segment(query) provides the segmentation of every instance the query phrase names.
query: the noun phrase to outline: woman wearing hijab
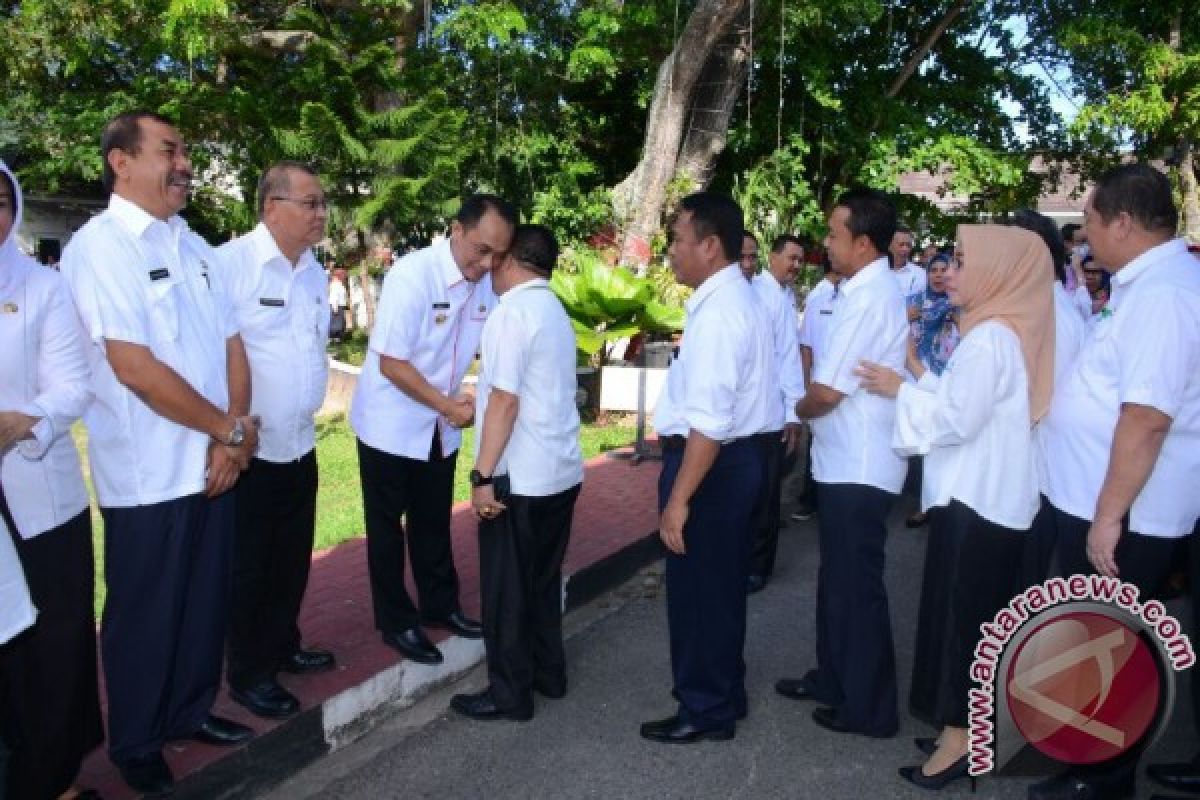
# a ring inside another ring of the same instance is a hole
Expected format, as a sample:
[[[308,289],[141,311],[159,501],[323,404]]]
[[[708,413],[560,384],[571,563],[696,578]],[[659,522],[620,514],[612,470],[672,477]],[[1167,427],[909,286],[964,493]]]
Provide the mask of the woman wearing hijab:
[[[88,499],[70,429],[89,401],[86,352],[78,321],[61,277],[22,253],[15,242],[23,208],[19,185],[9,168],[0,160],[0,343],[0,475],[0,532],[14,544],[38,618],[31,627],[0,648],[0,733],[10,754],[6,786],[9,797],[25,800],[50,800],[82,796],[72,785],[85,755],[103,740],[98,695],[93,607],[94,569]]]
[[[940,377],[960,338],[956,320],[956,309],[951,303],[945,290],[945,279],[951,263],[951,255],[944,253],[939,253],[932,258],[927,269],[928,284],[924,291],[914,296],[915,301],[910,309],[911,333],[915,345],[916,357],[924,367]],[[927,514],[919,509],[906,519],[906,528],[919,528],[927,523]],[[919,464],[919,458],[914,460]]]
[[[917,384],[905,383],[894,371],[866,362],[859,368],[865,389],[898,400],[892,446],[901,454],[925,456],[922,506],[933,514],[923,582],[910,704],[915,714],[942,727],[938,740],[918,740],[918,746],[931,754],[925,765],[901,768],[901,776],[920,787],[938,789],[966,773],[969,670],[980,624],[991,618],[1017,591],[1026,534],[1039,505],[1031,427],[1048,409],[1053,380],[1054,344],[1051,256],[1040,238],[1027,230],[995,225],[960,225],[958,265],[947,274],[946,288],[951,302],[960,309],[959,328],[963,336],[940,377],[910,358]]]

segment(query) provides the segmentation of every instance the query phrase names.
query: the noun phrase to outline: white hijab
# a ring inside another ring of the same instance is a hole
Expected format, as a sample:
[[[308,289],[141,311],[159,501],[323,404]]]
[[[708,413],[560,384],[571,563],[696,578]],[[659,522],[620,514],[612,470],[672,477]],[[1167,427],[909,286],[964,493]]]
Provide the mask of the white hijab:
[[[0,158],[0,172],[6,176],[11,184],[13,192],[14,216],[12,228],[3,242],[0,242],[0,287],[4,286],[25,273],[28,268],[38,266],[37,262],[20,249],[17,239],[17,233],[22,222],[24,206],[22,191],[18,180],[4,161]]]

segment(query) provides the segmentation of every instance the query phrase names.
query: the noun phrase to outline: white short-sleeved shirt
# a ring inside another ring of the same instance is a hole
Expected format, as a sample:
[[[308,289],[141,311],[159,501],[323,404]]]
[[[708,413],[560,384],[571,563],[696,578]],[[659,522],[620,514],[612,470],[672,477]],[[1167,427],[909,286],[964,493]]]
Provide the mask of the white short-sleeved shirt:
[[[583,467],[579,439],[580,420],[575,406],[576,378],[576,348],[574,332],[565,311],[546,280],[534,279],[512,288],[503,294],[483,329],[476,401],[476,425],[481,437],[486,435],[483,427],[491,390],[495,388],[517,396],[519,408],[512,433],[493,473],[508,476],[513,494],[531,497],[543,497],[563,492],[583,481]]]
[[[823,278],[810,292],[806,300],[804,313],[799,335],[800,346],[809,348],[812,352],[814,368],[826,346],[830,321],[832,317],[834,305],[840,295],[839,287],[827,278]]]
[[[216,407],[228,409],[226,341],[238,332],[216,269],[217,255],[179,216],[159,221],[134,204],[113,193],[107,210],[89,221],[70,241],[62,258],[62,268],[90,343],[89,354],[94,399],[83,416],[89,432],[89,457],[99,504],[106,507],[125,507],[158,503],[204,491],[209,436],[162,418],[117,380],[106,358],[105,341],[112,340],[142,345]]]
[[[24,257],[0,266],[0,382],[0,410],[14,410],[40,419],[31,432],[34,437],[0,453],[0,478],[19,534],[26,540],[69,521],[87,507],[89,502],[76,449],[70,434],[71,425],[82,415],[90,399],[88,365],[84,339],[67,288],[59,274]]]
[[[1182,240],[1176,239],[1148,250],[1113,275],[1109,314],[1092,327],[1068,377],[1055,393],[1050,412],[1041,424],[1046,466],[1043,492],[1058,509],[1091,521],[1108,468],[1112,442],[1122,403],[1150,406],[1171,417],[1172,423],[1155,466],[1130,511],[1130,530],[1147,536],[1180,537],[1191,533],[1200,512],[1200,272]]]
[[[897,401],[868,393],[854,373],[861,361],[870,361],[903,373],[909,327],[903,298],[884,256],[839,284],[839,299],[833,307],[825,352],[816,360],[811,380],[843,393],[844,397],[832,411],[811,421],[813,436],[812,452],[814,480],[824,483],[848,483],[869,485],[895,494],[902,490],[907,464],[890,446]]]
[[[328,376],[328,358],[325,351],[328,338],[329,318],[326,276],[309,249],[305,250],[294,267],[284,256],[266,225],[260,224],[251,232],[218,248],[222,281],[230,300],[252,372],[252,413],[261,417],[257,458],[276,463],[287,463],[303,457],[315,447],[314,416],[323,404]]]
[[[1004,324],[990,319],[976,326],[960,341],[940,377],[928,369],[917,384],[905,383],[900,387],[892,445],[901,456],[924,455],[921,508],[944,507],[956,499],[990,522],[1012,529],[1028,530],[1038,509],[1039,498],[1030,421],[1028,379],[1019,337]]]
[[[452,255],[448,238],[427,248],[411,253],[396,262],[386,275],[367,354],[352,401],[350,422],[358,437],[369,446],[391,454],[419,460],[428,460],[435,427],[439,430],[443,454],[456,452],[461,442],[460,431],[447,423],[437,412],[408,396],[380,372],[380,355],[407,361],[435,388],[451,397],[457,393],[469,365],[476,355],[484,323],[496,303],[489,274],[476,283],[465,280]]]
[[[328,277],[326,280],[327,287],[328,307],[331,312],[337,312],[344,311],[349,305],[346,288],[342,281]]]
[[[799,423],[795,413],[795,406],[805,393],[803,370],[800,360],[794,308],[788,288],[781,285],[768,270],[755,276],[751,283],[758,299],[767,313],[772,331],[774,356],[779,377],[780,401],[780,416],[776,430],[780,430],[785,423]]]
[[[910,262],[900,268],[891,270],[900,287],[903,297],[907,298],[925,291],[927,287],[927,275],[925,271],[920,265]]]
[[[771,330],[754,293],[735,263],[706,278],[685,303],[687,319],[677,358],[671,364],[654,415],[655,430],[661,435],[688,435],[691,429],[722,443],[778,429],[779,393]]]

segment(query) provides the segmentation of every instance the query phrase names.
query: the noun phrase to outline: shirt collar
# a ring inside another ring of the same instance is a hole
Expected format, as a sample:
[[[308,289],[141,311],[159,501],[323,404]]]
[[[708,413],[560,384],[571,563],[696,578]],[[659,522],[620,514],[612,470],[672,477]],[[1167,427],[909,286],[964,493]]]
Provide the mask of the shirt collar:
[[[121,224],[135,236],[141,239],[157,223],[164,224],[174,233],[178,233],[181,229],[186,228],[186,223],[177,215],[173,215],[165,222],[156,218],[134,203],[113,192],[110,196],[108,211],[113,214]]]
[[[692,294],[685,303],[686,312],[690,315],[694,314],[703,302],[719,288],[736,280],[746,281],[737,263],[735,262],[709,276]]]
[[[1131,261],[1112,275],[1111,280],[1114,285],[1120,287],[1126,287],[1157,264],[1187,253],[1186,243],[1180,238],[1175,238],[1169,241],[1149,249]]]
[[[446,288],[451,288],[466,280],[455,260],[450,247],[450,239],[448,237],[433,245],[436,255],[441,275]]]
[[[255,265],[262,269],[277,260],[286,272],[297,274],[307,269],[319,267],[312,253],[311,249],[307,248],[301,254],[293,271],[292,264],[282,252],[273,235],[264,223],[260,222],[249,234],[253,249]]]
[[[512,287],[498,298],[501,303],[505,302],[515,295],[528,290],[538,288],[549,288],[549,280],[542,278],[535,278]]]
[[[881,256],[848,279],[843,279],[838,286],[840,287],[840,294],[850,294],[874,280],[876,276],[890,272],[890,267],[886,256]]]
[[[787,287],[783,286],[768,269],[765,269],[759,274],[763,280],[769,282],[780,291],[786,291]]]

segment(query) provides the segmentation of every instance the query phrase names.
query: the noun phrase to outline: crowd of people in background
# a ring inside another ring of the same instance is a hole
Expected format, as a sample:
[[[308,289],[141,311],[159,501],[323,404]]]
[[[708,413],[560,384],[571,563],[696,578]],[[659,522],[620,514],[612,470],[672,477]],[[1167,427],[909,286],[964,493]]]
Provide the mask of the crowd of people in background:
[[[109,204],[68,242],[59,273],[40,267],[15,245],[23,205],[17,177],[0,161],[0,552],[0,767],[0,796],[30,800],[97,796],[72,786],[84,756],[102,742],[128,786],[149,796],[170,793],[175,780],[163,748],[176,739],[233,747],[254,737],[252,728],[211,713],[223,677],[235,702],[263,719],[294,716],[301,703],[277,678],[334,669],[337,654],[305,646],[298,621],[313,547],[318,477],[314,417],[326,392],[328,340],[349,336],[369,295],[376,314],[349,417],[357,442],[374,624],[383,642],[413,662],[437,666],[445,657],[426,632],[433,627],[486,644],[488,687],[452,698],[451,709],[473,720],[529,720],[539,697],[563,698],[569,671],[562,639],[562,565],[582,480],[573,327],[548,285],[560,252],[553,230],[521,223],[511,203],[490,194],[468,195],[443,238],[392,263],[377,292],[313,253],[326,234],[327,203],[319,174],[290,160],[266,167],[257,188],[257,227],[215,250],[181,220],[194,177],[184,141],[168,118],[135,111],[112,118],[100,137]],[[761,272],[759,244],[732,198],[708,191],[685,196],[670,224],[669,265],[689,295],[686,324],[654,415],[664,462],[658,483],[674,711],[639,728],[645,740],[675,744],[731,740],[748,710],[744,653],[748,596],[765,589],[775,569],[784,476],[803,463],[796,517],[818,517],[817,644],[803,677],[778,680],[778,695],[815,704],[812,722],[829,732],[888,739],[899,731],[901,698],[885,574],[888,518],[907,480],[921,496],[909,527],[929,526],[908,709],[937,732],[914,742],[926,759],[899,772],[920,788],[939,789],[967,776],[968,674],[979,626],[1021,589],[1058,571],[1119,576],[1149,598],[1162,590],[1181,543],[1191,534],[1193,579],[1200,581],[1200,313],[1200,264],[1176,234],[1178,218],[1167,178],[1147,165],[1122,165],[1101,177],[1088,197],[1084,225],[1061,229],[1032,210],[957,229],[953,243],[920,250],[886,194],[859,188],[838,197],[827,219],[823,276],[794,316],[806,242],[788,233],[771,240]],[[450,537],[453,480],[464,427],[479,428],[469,485],[480,538],[482,621],[464,615]],[[1028,788],[1031,800],[1129,797],[1133,791],[1140,746],[1107,763],[1072,768]],[[81,417],[88,430],[90,466],[104,528],[106,597],[97,664],[90,506],[70,428]],[[1177,789],[1200,786],[1200,766],[1154,765],[1151,777]],[[103,669],[109,719],[102,727],[97,671]],[[463,389],[463,376],[479,354],[477,390]],[[404,584],[406,558],[411,562],[416,596]]]

